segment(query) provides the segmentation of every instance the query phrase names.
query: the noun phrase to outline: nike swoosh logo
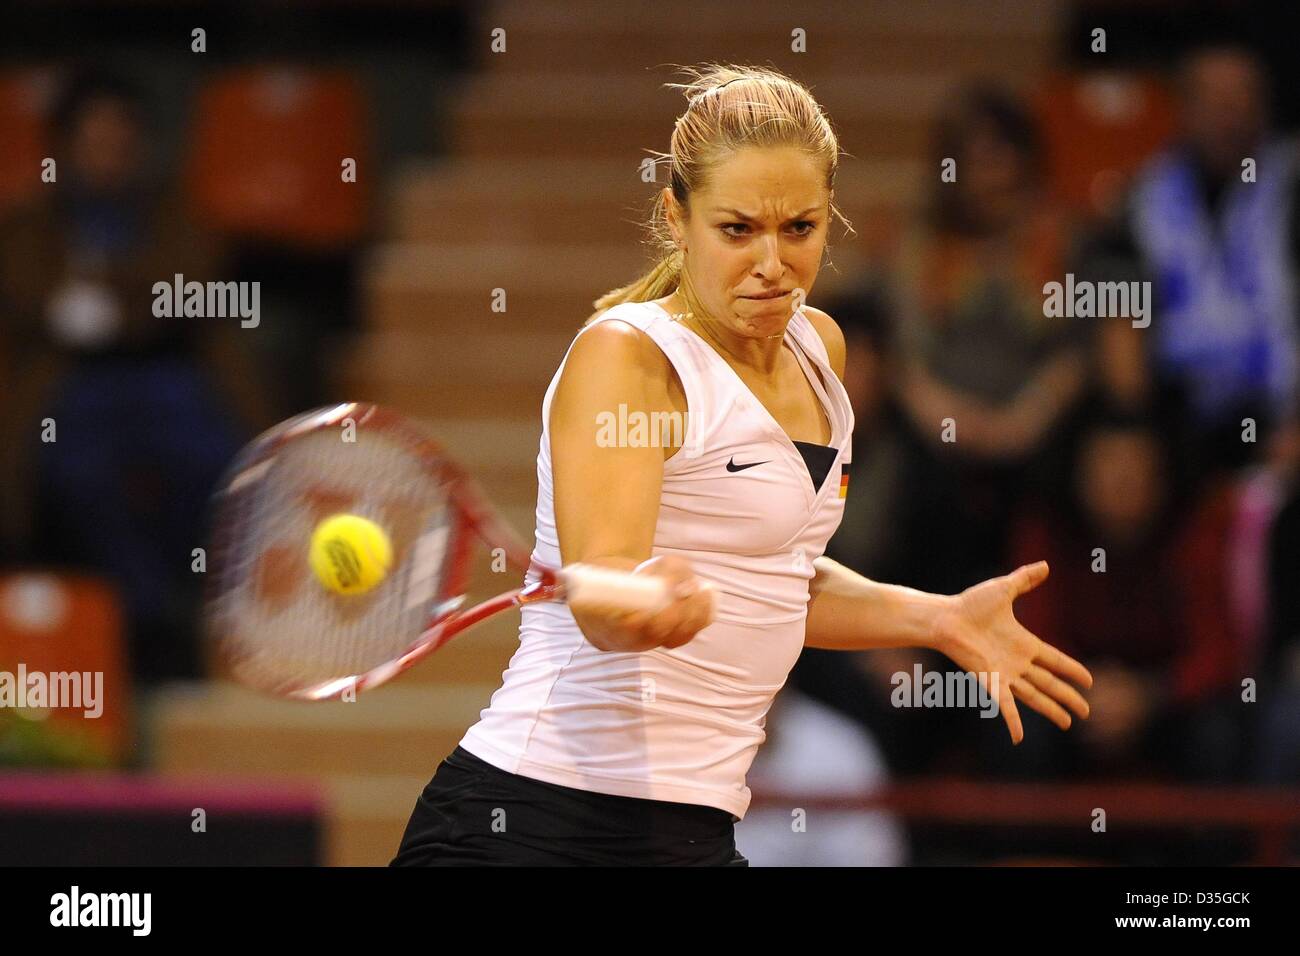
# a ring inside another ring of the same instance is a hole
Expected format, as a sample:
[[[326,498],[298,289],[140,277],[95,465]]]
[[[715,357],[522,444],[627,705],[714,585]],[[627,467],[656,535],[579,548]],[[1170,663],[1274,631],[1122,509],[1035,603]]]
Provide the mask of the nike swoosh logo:
[[[763,461],[738,465],[734,463],[734,455],[725,467],[728,472],[737,472],[763,464],[768,463],[767,461]]]

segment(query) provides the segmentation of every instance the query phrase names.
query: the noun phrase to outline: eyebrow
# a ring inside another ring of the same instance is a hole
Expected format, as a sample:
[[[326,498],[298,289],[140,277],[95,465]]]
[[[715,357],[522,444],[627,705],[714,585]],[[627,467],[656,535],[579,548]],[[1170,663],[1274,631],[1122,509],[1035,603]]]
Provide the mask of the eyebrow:
[[[715,207],[715,212],[727,213],[739,219],[751,222],[757,221],[755,217],[750,216],[738,210]],[[815,205],[792,216],[791,219],[798,219],[820,210],[821,206]]]

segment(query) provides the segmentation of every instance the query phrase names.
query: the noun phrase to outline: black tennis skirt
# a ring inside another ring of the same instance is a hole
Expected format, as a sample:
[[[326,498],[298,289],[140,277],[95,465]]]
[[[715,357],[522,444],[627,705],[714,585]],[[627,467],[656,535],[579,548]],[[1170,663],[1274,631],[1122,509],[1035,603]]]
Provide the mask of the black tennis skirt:
[[[498,769],[458,746],[441,764],[418,800],[392,866],[538,866],[609,865],[749,866],[748,861],[735,848],[733,814],[719,808],[595,793],[548,783]]]

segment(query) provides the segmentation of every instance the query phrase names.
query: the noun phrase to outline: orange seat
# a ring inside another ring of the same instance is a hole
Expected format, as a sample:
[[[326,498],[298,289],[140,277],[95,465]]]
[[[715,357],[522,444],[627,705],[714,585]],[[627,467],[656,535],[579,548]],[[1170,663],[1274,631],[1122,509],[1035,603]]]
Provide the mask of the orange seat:
[[[129,680],[126,671],[121,608],[115,590],[101,579],[75,574],[20,571],[0,575],[0,759],[5,761],[94,765],[118,764],[125,758],[130,738]],[[32,696],[43,683],[45,700]]]
[[[1169,140],[1175,125],[1175,103],[1165,86],[1154,78],[1139,73],[1107,72],[1084,74],[1058,74],[1048,79],[1037,92],[1035,107],[1046,146],[1049,181],[1055,198],[1071,209],[1090,215],[1110,213],[1134,174],[1149,157]]]
[[[0,145],[0,212],[30,196],[41,187],[41,161],[50,154],[46,129],[46,120],[53,89],[53,74],[43,69],[25,69],[0,72]]]
[[[367,166],[368,144],[363,96],[351,75],[338,71],[323,72],[258,66],[229,72],[210,84],[198,98],[187,176],[191,199],[200,221],[232,236],[284,242],[314,249],[339,248],[359,239],[366,224],[368,185],[374,171]],[[357,162],[356,182],[343,182],[343,161],[349,157]]]

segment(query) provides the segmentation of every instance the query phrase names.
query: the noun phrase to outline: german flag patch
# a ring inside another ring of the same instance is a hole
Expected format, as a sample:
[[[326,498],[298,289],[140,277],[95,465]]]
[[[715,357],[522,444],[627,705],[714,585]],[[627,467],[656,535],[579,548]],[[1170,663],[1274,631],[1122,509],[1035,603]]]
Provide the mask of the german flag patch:
[[[839,491],[839,498],[843,499],[847,497],[849,481],[849,463],[842,463],[842,467]]]

